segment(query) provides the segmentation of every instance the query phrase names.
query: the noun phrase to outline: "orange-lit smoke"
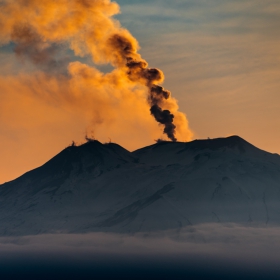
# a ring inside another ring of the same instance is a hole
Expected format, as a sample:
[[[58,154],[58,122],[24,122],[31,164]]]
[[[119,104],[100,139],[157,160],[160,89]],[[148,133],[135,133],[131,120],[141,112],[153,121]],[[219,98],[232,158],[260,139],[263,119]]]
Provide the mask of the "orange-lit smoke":
[[[40,71],[14,77],[10,77],[11,83],[16,84],[22,94],[43,100],[71,110],[74,108],[84,116],[94,129],[101,124],[106,125],[119,119],[123,120],[120,124],[125,128],[130,119],[136,125],[143,123],[150,128],[147,129],[152,136],[159,127],[153,123],[150,114],[164,127],[164,133],[172,140],[190,140],[191,134],[186,117],[183,113],[179,112],[176,100],[170,96],[170,92],[159,85],[165,80],[162,71],[152,68],[148,68],[148,63],[142,59],[138,52],[139,48],[137,40],[112,17],[119,12],[119,7],[116,3],[109,0],[1,0],[0,5],[0,43],[5,44],[11,42],[15,43],[15,54],[22,59],[30,61],[40,69]],[[110,64],[115,68],[109,73],[103,73],[94,67],[77,62],[68,62],[66,56],[62,57],[57,55],[63,48],[72,50],[77,57],[90,56],[95,64]],[[2,87],[7,82],[3,79]]]

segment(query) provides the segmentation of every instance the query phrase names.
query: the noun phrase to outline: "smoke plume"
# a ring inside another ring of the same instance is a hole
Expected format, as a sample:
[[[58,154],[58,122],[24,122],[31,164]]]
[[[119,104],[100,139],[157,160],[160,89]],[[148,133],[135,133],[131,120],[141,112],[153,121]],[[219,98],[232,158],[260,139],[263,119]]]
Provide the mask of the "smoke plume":
[[[0,43],[7,44],[11,42],[15,44],[14,51],[17,56],[39,68],[40,72],[33,73],[25,79],[24,86],[30,81],[30,92],[50,102],[56,101],[61,107],[68,103],[72,106],[81,106],[85,110],[89,110],[92,105],[92,120],[93,126],[116,119],[122,107],[135,106],[135,110],[142,110],[138,123],[146,118],[148,104],[151,114],[158,123],[164,127],[163,131],[170,140],[176,141],[178,137],[184,140],[189,140],[191,136],[186,116],[178,110],[177,101],[171,97],[171,93],[160,85],[164,82],[164,75],[161,70],[154,68],[149,68],[147,63],[138,52],[139,48],[137,40],[112,17],[119,12],[119,7],[116,3],[109,0],[0,0]],[[69,56],[61,54],[61,50],[71,49],[76,57],[90,57],[95,65],[102,64],[110,64],[115,68],[109,73],[102,73],[96,67],[69,60]],[[43,80],[41,87],[47,85],[47,89],[34,90],[32,86],[38,79]],[[132,115],[134,110],[132,110],[126,113]]]
[[[148,100],[151,106],[150,111],[154,117],[157,122],[164,125],[164,133],[173,141],[178,141],[175,137],[175,129],[176,127],[173,123],[174,115],[168,110],[162,110],[163,101],[169,99],[171,94],[169,91],[167,91],[157,84],[163,82],[164,78],[163,72],[158,69],[154,68],[148,68],[148,64],[145,60],[141,59],[140,55],[136,51],[129,39],[123,36],[115,34],[109,39],[110,46],[112,46],[113,50],[117,50],[118,57],[118,62],[120,66],[123,66],[122,63],[125,63],[127,70],[127,74],[129,78],[133,81],[141,83],[145,85],[149,89],[149,93]]]

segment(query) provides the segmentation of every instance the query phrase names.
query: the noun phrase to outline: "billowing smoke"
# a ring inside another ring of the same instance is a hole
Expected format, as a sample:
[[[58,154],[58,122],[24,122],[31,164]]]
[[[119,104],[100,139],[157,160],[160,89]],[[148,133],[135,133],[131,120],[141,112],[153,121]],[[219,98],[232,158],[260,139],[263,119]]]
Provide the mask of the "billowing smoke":
[[[176,126],[173,123],[174,115],[168,110],[162,110],[161,106],[163,105],[163,101],[168,99],[170,97],[171,93],[155,83],[163,81],[163,75],[161,71],[157,69],[153,68],[147,68],[148,65],[146,61],[143,60],[141,61],[134,60],[133,58],[129,57],[127,62],[128,72],[129,77],[133,79],[146,82],[146,85],[149,89],[149,93],[148,100],[151,106],[150,111],[154,117],[156,121],[164,125],[164,133],[173,141],[178,141],[175,137],[175,130]]]
[[[42,1],[32,0],[0,0],[0,43],[5,44],[11,42],[15,43],[14,52],[22,59],[31,62],[45,74],[39,73],[40,79],[45,76],[47,80],[57,81],[50,84],[46,81],[48,85],[47,93],[40,94],[49,99],[53,92],[56,101],[80,104],[94,104],[92,109],[94,116],[93,126],[109,121],[107,111],[121,110],[121,104],[133,104],[132,97],[128,97],[127,90],[132,95],[146,95],[146,102],[150,108],[150,113],[159,124],[164,126],[164,134],[174,142],[181,136],[182,140],[189,140],[191,136],[185,115],[178,111],[177,101],[171,97],[171,93],[161,86],[164,80],[164,74],[158,69],[148,67],[148,63],[138,53],[139,46],[137,40],[112,17],[119,12],[119,7],[116,3],[109,0],[46,0]],[[78,62],[68,61],[67,55],[61,55],[61,49],[73,51],[76,57],[90,56],[94,64],[110,64],[115,68],[109,73],[102,73],[97,68]],[[148,113],[141,97],[137,101],[137,108],[142,107],[142,120],[147,119],[144,115]],[[91,88],[91,96],[79,93],[87,87]],[[79,98],[85,98],[85,102],[76,101]],[[50,87],[56,83],[61,85],[55,85],[54,89]],[[65,87],[61,91],[57,87]],[[60,93],[63,97],[57,97]],[[112,116],[110,120],[116,118]]]
[[[163,101],[168,99],[170,97],[171,93],[160,86],[156,83],[161,83],[164,79],[163,73],[159,69],[153,68],[148,68],[148,63],[144,60],[140,58],[130,41],[126,38],[119,35],[113,35],[109,40],[110,45],[117,50],[121,59],[117,62],[120,63],[125,62],[126,64],[128,77],[133,81],[142,83],[148,87],[149,93],[148,100],[151,106],[150,111],[154,117],[157,122],[164,125],[164,133],[173,141],[178,141],[175,137],[175,129],[176,127],[173,123],[174,115],[168,110],[162,110]]]

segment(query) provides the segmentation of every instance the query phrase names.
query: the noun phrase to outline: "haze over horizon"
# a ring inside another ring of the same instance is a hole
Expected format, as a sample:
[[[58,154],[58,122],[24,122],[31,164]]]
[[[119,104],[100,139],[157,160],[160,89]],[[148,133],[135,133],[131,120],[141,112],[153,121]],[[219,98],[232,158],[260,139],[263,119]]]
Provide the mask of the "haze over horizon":
[[[264,2],[259,0],[231,1],[226,2],[219,0],[197,2],[193,0],[179,1],[134,1],[118,0],[122,13],[113,17],[137,39],[141,47],[139,54],[153,67],[161,69],[165,75],[164,87],[171,91],[173,96],[178,102],[180,112],[186,113],[191,127],[178,138],[183,141],[199,138],[212,138],[238,135],[261,149],[274,153],[280,153],[279,141],[280,135],[279,101],[280,75],[279,60],[279,47],[280,38],[278,32],[280,9],[280,1],[272,0]],[[82,65],[88,65],[83,71],[91,71],[95,67],[104,73],[111,73],[112,67],[107,64],[96,65],[84,50],[77,51],[79,42],[73,40],[72,49],[61,41],[47,50],[51,53],[55,51],[55,66],[41,63],[41,58],[35,57],[40,63],[31,63],[23,49],[16,49],[16,45],[6,34],[10,22],[5,22],[0,29],[0,99],[0,138],[1,144],[0,183],[14,179],[23,173],[41,165],[74,141],[82,142],[86,133],[92,134],[102,142],[114,141],[130,151],[154,143],[154,139],[162,137],[162,130],[149,113],[143,116],[142,109],[149,109],[149,104],[144,103],[142,89],[134,90],[134,96],[123,103],[119,97],[129,98],[130,90],[125,91],[123,87],[119,88],[120,93],[112,99],[108,103],[104,101],[104,92],[97,83],[87,82],[81,85],[76,81],[70,85],[79,88],[75,95],[68,95],[69,86],[63,78],[52,78],[62,74],[67,75],[66,68],[76,77]],[[92,91],[103,95],[92,102],[88,97]],[[16,2],[1,0],[0,5]],[[21,9],[12,14],[12,21]],[[0,22],[7,19],[0,13]],[[115,5],[115,11],[110,11],[112,15],[118,13]],[[102,114],[92,114],[99,109]],[[43,50],[46,46],[39,45]],[[39,44],[35,39],[34,44]],[[13,49],[17,50],[16,56]]]

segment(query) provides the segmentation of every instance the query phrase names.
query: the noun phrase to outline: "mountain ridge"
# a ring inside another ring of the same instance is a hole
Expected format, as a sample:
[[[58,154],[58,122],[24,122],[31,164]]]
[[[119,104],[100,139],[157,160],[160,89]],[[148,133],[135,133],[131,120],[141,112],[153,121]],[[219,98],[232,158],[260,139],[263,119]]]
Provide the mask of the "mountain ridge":
[[[233,136],[226,138],[196,140],[189,142],[162,142],[131,152],[114,143],[103,144],[95,140],[86,143],[80,146],[72,146],[68,147],[40,167],[26,173],[13,181],[0,185],[0,235],[20,235],[46,233],[55,231],[72,233],[101,231],[112,232],[132,232],[177,229],[187,226],[203,223],[239,223],[248,225],[271,224],[280,224],[280,156],[263,151],[257,148],[238,136]]]
[[[8,183],[18,179],[29,174],[35,170],[48,166],[50,162],[54,165],[61,167],[61,162],[58,164],[53,164],[53,161],[71,151],[80,150],[80,151],[85,150],[86,147],[102,147],[104,151],[104,147],[114,147],[123,152],[127,153],[126,157],[131,157],[131,160],[138,160],[137,155],[144,151],[154,150],[155,149],[167,145],[180,145],[185,146],[185,150],[204,150],[208,149],[212,150],[224,148],[233,148],[237,147],[241,153],[245,153],[244,145],[251,148],[258,150],[259,152],[263,152],[267,154],[278,156],[280,157],[277,153],[271,153],[256,147],[237,135],[232,135],[234,136],[216,138],[212,139],[198,139],[191,141],[187,142],[183,142],[161,141],[151,145],[137,149],[131,152],[116,143],[107,143],[103,144],[97,140],[90,140],[83,144],[78,146],[74,145],[69,146],[64,149],[45,163],[37,168],[31,170],[8,182],[0,184],[0,186]],[[92,151],[92,149],[87,149],[87,151]]]

